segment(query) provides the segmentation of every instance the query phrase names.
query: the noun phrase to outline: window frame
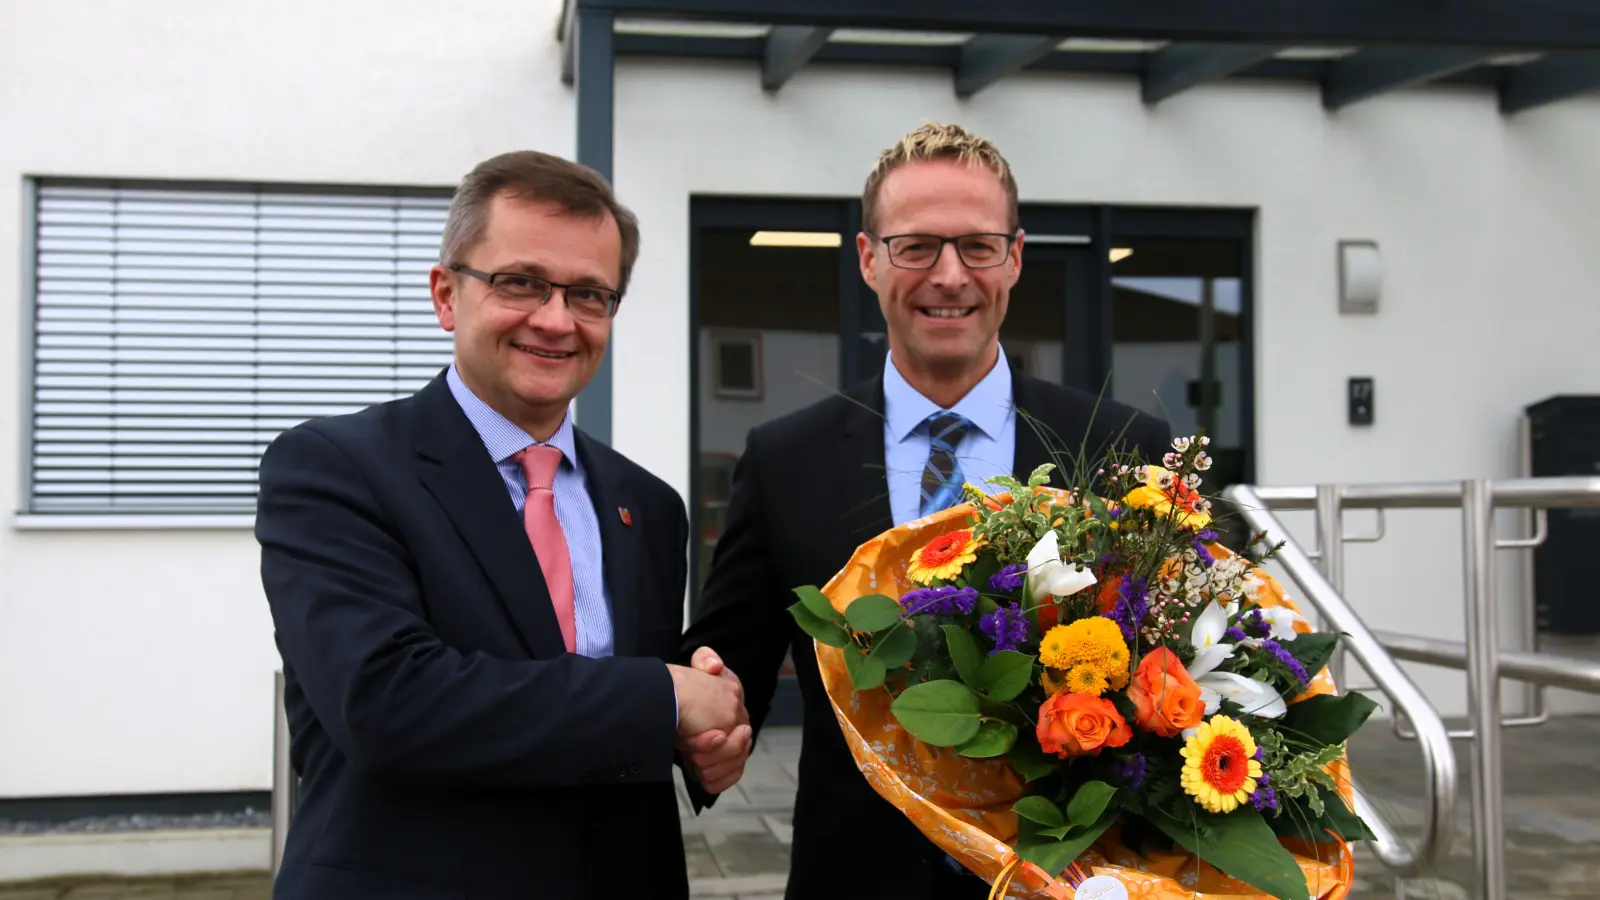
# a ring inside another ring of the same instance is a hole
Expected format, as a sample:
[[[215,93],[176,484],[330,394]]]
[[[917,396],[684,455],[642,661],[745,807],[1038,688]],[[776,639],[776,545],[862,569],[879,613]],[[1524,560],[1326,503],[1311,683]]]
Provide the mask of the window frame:
[[[133,178],[29,175],[23,176],[20,194],[20,284],[19,373],[17,498],[13,506],[12,526],[21,531],[133,530],[246,530],[254,528],[255,512],[226,510],[120,511],[110,508],[41,511],[36,498],[37,459],[35,446],[39,343],[39,206],[42,190],[54,187],[204,193],[254,192],[265,195],[306,195],[345,198],[369,197],[447,199],[454,194],[455,185],[418,183],[398,184],[163,178]]]

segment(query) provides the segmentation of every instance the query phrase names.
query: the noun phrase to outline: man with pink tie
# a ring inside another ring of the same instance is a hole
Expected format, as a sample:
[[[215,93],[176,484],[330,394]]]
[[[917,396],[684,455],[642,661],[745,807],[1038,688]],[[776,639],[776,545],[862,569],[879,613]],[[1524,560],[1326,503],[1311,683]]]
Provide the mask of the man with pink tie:
[[[708,650],[677,666],[686,571],[687,520],[681,497],[667,484],[573,426],[568,409],[601,360],[638,251],[638,224],[594,171],[539,152],[494,157],[472,170],[456,193],[430,286],[439,325],[454,335],[454,362],[416,394],[353,414],[307,421],[276,438],[261,460],[257,529],[264,585],[283,658],[293,763],[303,786],[274,897],[297,899],[688,897],[687,878],[671,770],[675,761],[706,791],[725,791],[741,774],[751,739],[738,679]]]

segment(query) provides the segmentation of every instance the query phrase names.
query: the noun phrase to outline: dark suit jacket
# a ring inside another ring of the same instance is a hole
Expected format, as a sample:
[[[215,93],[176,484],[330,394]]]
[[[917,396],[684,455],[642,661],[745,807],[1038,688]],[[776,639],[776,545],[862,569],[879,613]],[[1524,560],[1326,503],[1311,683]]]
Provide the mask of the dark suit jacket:
[[[758,728],[768,714],[785,651],[790,648],[804,701],[804,722],[787,900],[837,900],[848,883],[851,895],[886,900],[925,900],[937,896],[986,897],[988,888],[973,876],[951,877],[942,852],[867,783],[851,756],[819,677],[812,639],[799,629],[785,609],[794,602],[793,587],[823,584],[846,564],[858,546],[892,526],[885,462],[882,378],[752,430],[734,473],[726,529],[717,546],[701,609],[685,638],[684,655],[705,644],[714,648],[742,680],[750,719]],[[1084,438],[1091,459],[1104,452],[1110,439],[1141,448],[1147,460],[1158,461],[1171,445],[1166,423],[1119,405],[1078,391],[1013,373],[1013,405],[1055,432],[1048,447],[1077,453]],[[1051,461],[1045,441],[1018,415],[1014,475],[1024,481],[1037,465]],[[714,799],[694,793],[697,806]]]
[[[680,495],[648,472],[579,432],[576,443],[598,514],[614,627],[614,658],[592,659],[566,653],[547,589],[521,520],[485,447],[440,375],[417,394],[354,414],[305,422],[276,438],[262,459],[256,535],[262,548],[261,571],[284,663],[293,765],[302,776],[301,799],[273,896],[284,900],[441,900],[445,898],[686,898],[687,878],[671,770],[675,743],[675,694],[664,659],[674,659],[681,639],[688,522]]]

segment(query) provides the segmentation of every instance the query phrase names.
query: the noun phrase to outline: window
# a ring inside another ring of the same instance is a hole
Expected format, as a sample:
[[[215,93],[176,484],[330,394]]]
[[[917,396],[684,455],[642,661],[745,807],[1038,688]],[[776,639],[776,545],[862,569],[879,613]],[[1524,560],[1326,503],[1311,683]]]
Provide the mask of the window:
[[[236,185],[211,189],[155,184],[45,181],[36,188],[32,400],[27,511],[31,513],[253,513],[259,456],[278,433],[310,417],[343,413],[412,393],[450,362],[452,344],[431,310],[426,273],[436,258],[450,199],[449,191],[286,189]]]
[[[715,393],[718,398],[749,400],[760,400],[763,395],[761,364],[761,336],[757,333],[721,333],[713,336]]]

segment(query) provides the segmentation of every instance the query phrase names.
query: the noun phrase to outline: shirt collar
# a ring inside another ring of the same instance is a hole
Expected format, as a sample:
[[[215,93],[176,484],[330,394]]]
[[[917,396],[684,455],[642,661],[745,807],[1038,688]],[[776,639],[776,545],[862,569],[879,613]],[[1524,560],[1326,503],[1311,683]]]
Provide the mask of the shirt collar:
[[[539,443],[476,395],[460,378],[456,367],[453,362],[449,367],[446,378],[450,391],[474,427],[493,461],[499,464],[529,446]],[[577,470],[578,460],[575,451],[575,438],[571,415],[566,415],[555,434],[543,443],[561,450],[566,464]]]
[[[994,367],[950,411],[962,415],[989,438],[998,439],[1012,419],[1012,374],[1005,352],[1000,348]],[[894,366],[891,354],[886,356],[884,374],[885,416],[890,433],[896,441],[904,441],[929,417],[943,410],[910,385]]]

